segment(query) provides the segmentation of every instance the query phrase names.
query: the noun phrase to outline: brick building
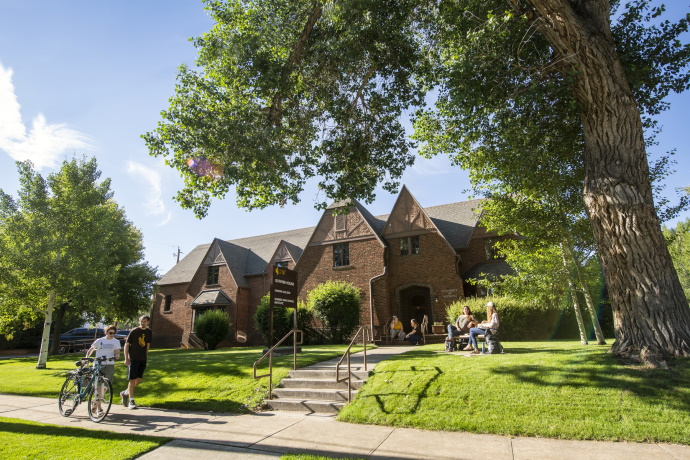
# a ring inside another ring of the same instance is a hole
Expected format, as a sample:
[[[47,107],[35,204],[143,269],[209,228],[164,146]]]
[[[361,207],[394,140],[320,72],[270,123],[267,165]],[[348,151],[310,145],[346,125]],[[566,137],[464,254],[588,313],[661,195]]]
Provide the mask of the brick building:
[[[299,297],[304,299],[309,291],[325,280],[349,281],[362,290],[361,323],[379,329],[395,314],[407,325],[412,317],[421,320],[427,314],[429,321],[445,321],[445,306],[459,299],[479,293],[466,280],[486,273],[500,275],[511,271],[505,262],[492,256],[492,245],[498,238],[479,225],[481,199],[422,208],[407,188],[403,187],[389,215],[373,216],[359,202],[333,203],[323,214],[317,225],[313,227],[227,241],[216,239],[211,243],[198,246],[158,281],[158,290],[152,309],[152,326],[155,330],[153,346],[161,347],[194,346],[193,323],[196,316],[210,308],[224,309],[232,320],[232,331],[224,345],[260,344],[260,334],[254,329],[253,316],[262,296],[268,292],[271,281],[271,268],[276,264],[298,271]],[[349,208],[347,213],[333,211]]]

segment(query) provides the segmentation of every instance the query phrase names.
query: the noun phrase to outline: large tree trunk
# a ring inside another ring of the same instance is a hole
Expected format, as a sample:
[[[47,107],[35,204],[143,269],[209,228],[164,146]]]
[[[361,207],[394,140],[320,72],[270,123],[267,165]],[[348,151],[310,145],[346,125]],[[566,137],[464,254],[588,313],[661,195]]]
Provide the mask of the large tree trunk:
[[[607,0],[526,0],[534,13],[535,23],[552,47],[561,72],[575,74],[574,95],[580,106],[585,142],[584,156],[585,180],[583,193],[605,274],[613,309],[616,340],[611,352],[624,357],[639,358],[651,364],[659,363],[667,356],[690,356],[690,311],[662,235],[653,200],[640,115],[629,84],[617,55],[610,29],[609,5]]]

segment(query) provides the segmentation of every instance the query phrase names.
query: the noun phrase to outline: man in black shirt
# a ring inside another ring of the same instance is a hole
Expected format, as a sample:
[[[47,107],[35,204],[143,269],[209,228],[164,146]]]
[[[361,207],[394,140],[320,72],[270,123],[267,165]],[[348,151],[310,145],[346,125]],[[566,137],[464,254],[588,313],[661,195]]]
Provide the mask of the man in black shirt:
[[[143,315],[140,319],[140,326],[132,330],[127,337],[124,349],[124,365],[129,366],[128,375],[129,382],[128,388],[120,393],[123,405],[131,409],[136,409],[136,404],[134,398],[134,390],[142,380],[147,363],[147,358],[152,336],[152,332],[148,327],[150,320],[149,316]]]

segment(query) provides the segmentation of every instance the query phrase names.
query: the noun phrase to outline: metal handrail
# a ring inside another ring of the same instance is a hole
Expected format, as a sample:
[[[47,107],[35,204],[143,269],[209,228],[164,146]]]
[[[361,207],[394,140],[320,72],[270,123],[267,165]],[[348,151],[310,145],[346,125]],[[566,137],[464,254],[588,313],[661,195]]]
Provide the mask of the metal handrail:
[[[336,384],[346,380],[348,381],[348,402],[352,401],[351,395],[352,387],[351,382],[352,378],[351,367],[351,350],[361,331],[362,333],[362,339],[364,358],[364,370],[367,371],[366,344],[368,335],[371,341],[370,330],[364,326],[360,326],[359,330],[355,334],[348,347],[336,366]],[[339,369],[343,360],[347,355],[347,364],[348,370],[347,377],[341,380],[339,377]]]
[[[300,338],[299,342],[296,338],[293,342],[293,370],[297,370],[297,353],[296,346],[303,344],[303,330],[293,329],[272,347],[257,361],[253,364],[253,373],[254,379],[258,379],[269,376],[268,399],[272,399],[272,371],[273,351],[289,337],[298,333],[300,333]],[[269,358],[269,370],[267,374],[257,376],[257,366],[268,356]]]

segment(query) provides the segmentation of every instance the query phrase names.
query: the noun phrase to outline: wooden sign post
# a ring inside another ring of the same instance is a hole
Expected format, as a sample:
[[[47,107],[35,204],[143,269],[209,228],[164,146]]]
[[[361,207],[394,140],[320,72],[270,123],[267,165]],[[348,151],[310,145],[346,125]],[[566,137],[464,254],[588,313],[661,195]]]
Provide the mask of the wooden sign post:
[[[294,308],[293,328],[297,329],[297,272],[289,269],[280,267],[276,265],[273,269],[273,281],[270,288],[269,326],[269,340],[268,347],[271,348],[273,336],[273,310],[275,306]]]

